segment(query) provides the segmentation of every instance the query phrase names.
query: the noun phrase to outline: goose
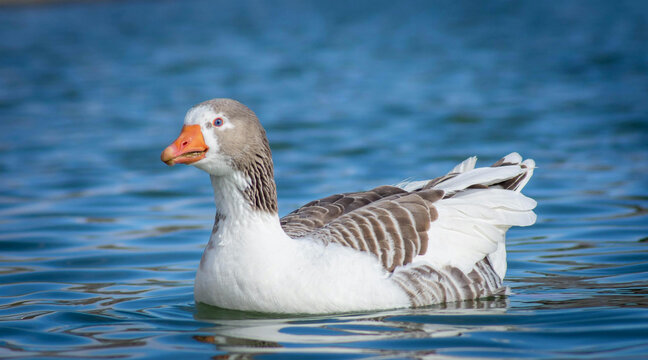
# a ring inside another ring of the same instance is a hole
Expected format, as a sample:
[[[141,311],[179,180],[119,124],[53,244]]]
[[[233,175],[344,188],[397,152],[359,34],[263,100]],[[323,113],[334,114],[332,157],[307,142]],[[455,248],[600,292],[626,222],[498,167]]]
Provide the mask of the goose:
[[[161,153],[161,160],[168,165],[183,164],[195,166],[209,174],[217,210],[211,235],[202,255],[195,277],[194,296],[196,302],[229,309],[270,313],[335,313],[417,307],[500,295],[507,292],[503,282],[507,267],[506,259],[505,232],[512,226],[528,226],[535,223],[535,201],[520,192],[532,176],[535,165],[532,159],[523,160],[519,154],[511,153],[489,167],[475,168],[476,157],[469,157],[445,175],[433,179],[381,186],[370,190],[337,194],[310,202],[283,217],[279,218],[271,152],[265,131],[254,112],[240,102],[230,99],[212,99],[193,106],[187,113],[179,137]]]

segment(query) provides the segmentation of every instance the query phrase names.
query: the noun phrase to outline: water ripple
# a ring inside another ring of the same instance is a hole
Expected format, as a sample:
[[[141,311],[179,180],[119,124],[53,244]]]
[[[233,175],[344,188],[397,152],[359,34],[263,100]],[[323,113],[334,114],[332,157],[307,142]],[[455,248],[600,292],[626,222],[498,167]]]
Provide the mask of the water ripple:
[[[191,1],[179,2],[99,2],[0,7],[0,75],[0,358],[329,358],[642,358],[648,356],[648,193],[648,120],[647,6],[641,2],[496,2],[487,4],[366,2],[340,3],[283,1],[268,3]],[[252,107],[263,120],[273,151],[281,215],[313,199],[336,193],[440,175],[471,154],[487,165],[512,150],[535,159],[539,167],[524,192],[538,200],[537,225],[509,230],[507,284],[512,292],[509,296],[421,309],[321,316],[275,315],[237,312],[200,305],[193,302],[193,278],[215,214],[208,177],[193,168],[167,168],[158,160],[161,149],[177,135],[186,108],[200,101],[220,96],[237,98]]]

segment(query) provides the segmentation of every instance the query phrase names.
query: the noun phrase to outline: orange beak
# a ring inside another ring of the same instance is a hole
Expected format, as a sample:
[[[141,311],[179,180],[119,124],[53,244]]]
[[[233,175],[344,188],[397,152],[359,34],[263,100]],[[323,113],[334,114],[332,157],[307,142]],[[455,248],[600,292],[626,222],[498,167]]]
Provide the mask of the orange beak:
[[[162,152],[161,156],[161,160],[170,166],[179,163],[190,164],[205,158],[205,155],[209,147],[205,144],[203,136],[199,125],[185,125],[182,129],[181,133],[177,139]]]

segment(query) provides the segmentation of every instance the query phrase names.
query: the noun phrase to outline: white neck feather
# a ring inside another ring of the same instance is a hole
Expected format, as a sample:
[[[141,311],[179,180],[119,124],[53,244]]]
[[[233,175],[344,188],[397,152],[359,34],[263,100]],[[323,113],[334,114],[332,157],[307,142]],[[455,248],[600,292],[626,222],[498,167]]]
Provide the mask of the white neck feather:
[[[281,239],[287,237],[281,227],[278,214],[259,210],[253,209],[245,195],[245,190],[249,185],[249,181],[242,172],[237,171],[229,176],[210,176],[211,181],[214,192],[214,196],[217,212],[211,242],[223,246],[232,242],[265,241],[269,239]]]
[[[253,210],[244,196],[244,192],[249,183],[242,173],[237,171],[228,176],[220,176],[210,175],[210,178],[214,192],[214,200],[219,214],[226,217],[241,218],[249,217]]]

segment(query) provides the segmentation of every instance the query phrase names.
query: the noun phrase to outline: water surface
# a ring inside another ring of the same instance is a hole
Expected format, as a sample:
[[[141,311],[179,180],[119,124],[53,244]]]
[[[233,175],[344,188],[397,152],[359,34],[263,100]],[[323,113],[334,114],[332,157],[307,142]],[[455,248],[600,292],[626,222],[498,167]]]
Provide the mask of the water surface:
[[[0,358],[207,358],[224,355],[284,358],[638,358],[648,356],[648,31],[648,6],[641,1],[544,3],[496,1],[490,5],[414,2],[398,6],[392,3],[256,2],[223,3],[204,1],[131,1],[0,7]],[[266,127],[274,155],[281,215],[310,200],[334,193],[441,175],[467,156],[478,155],[483,166],[514,150],[535,159],[539,167],[524,192],[538,201],[536,226],[509,230],[507,283],[511,296],[421,309],[317,316],[274,316],[223,310],[193,304],[193,277],[213,221],[212,191],[206,174],[189,167],[168,168],[158,160],[161,150],[178,135],[185,111],[195,103],[214,97],[233,97],[254,108]]]

